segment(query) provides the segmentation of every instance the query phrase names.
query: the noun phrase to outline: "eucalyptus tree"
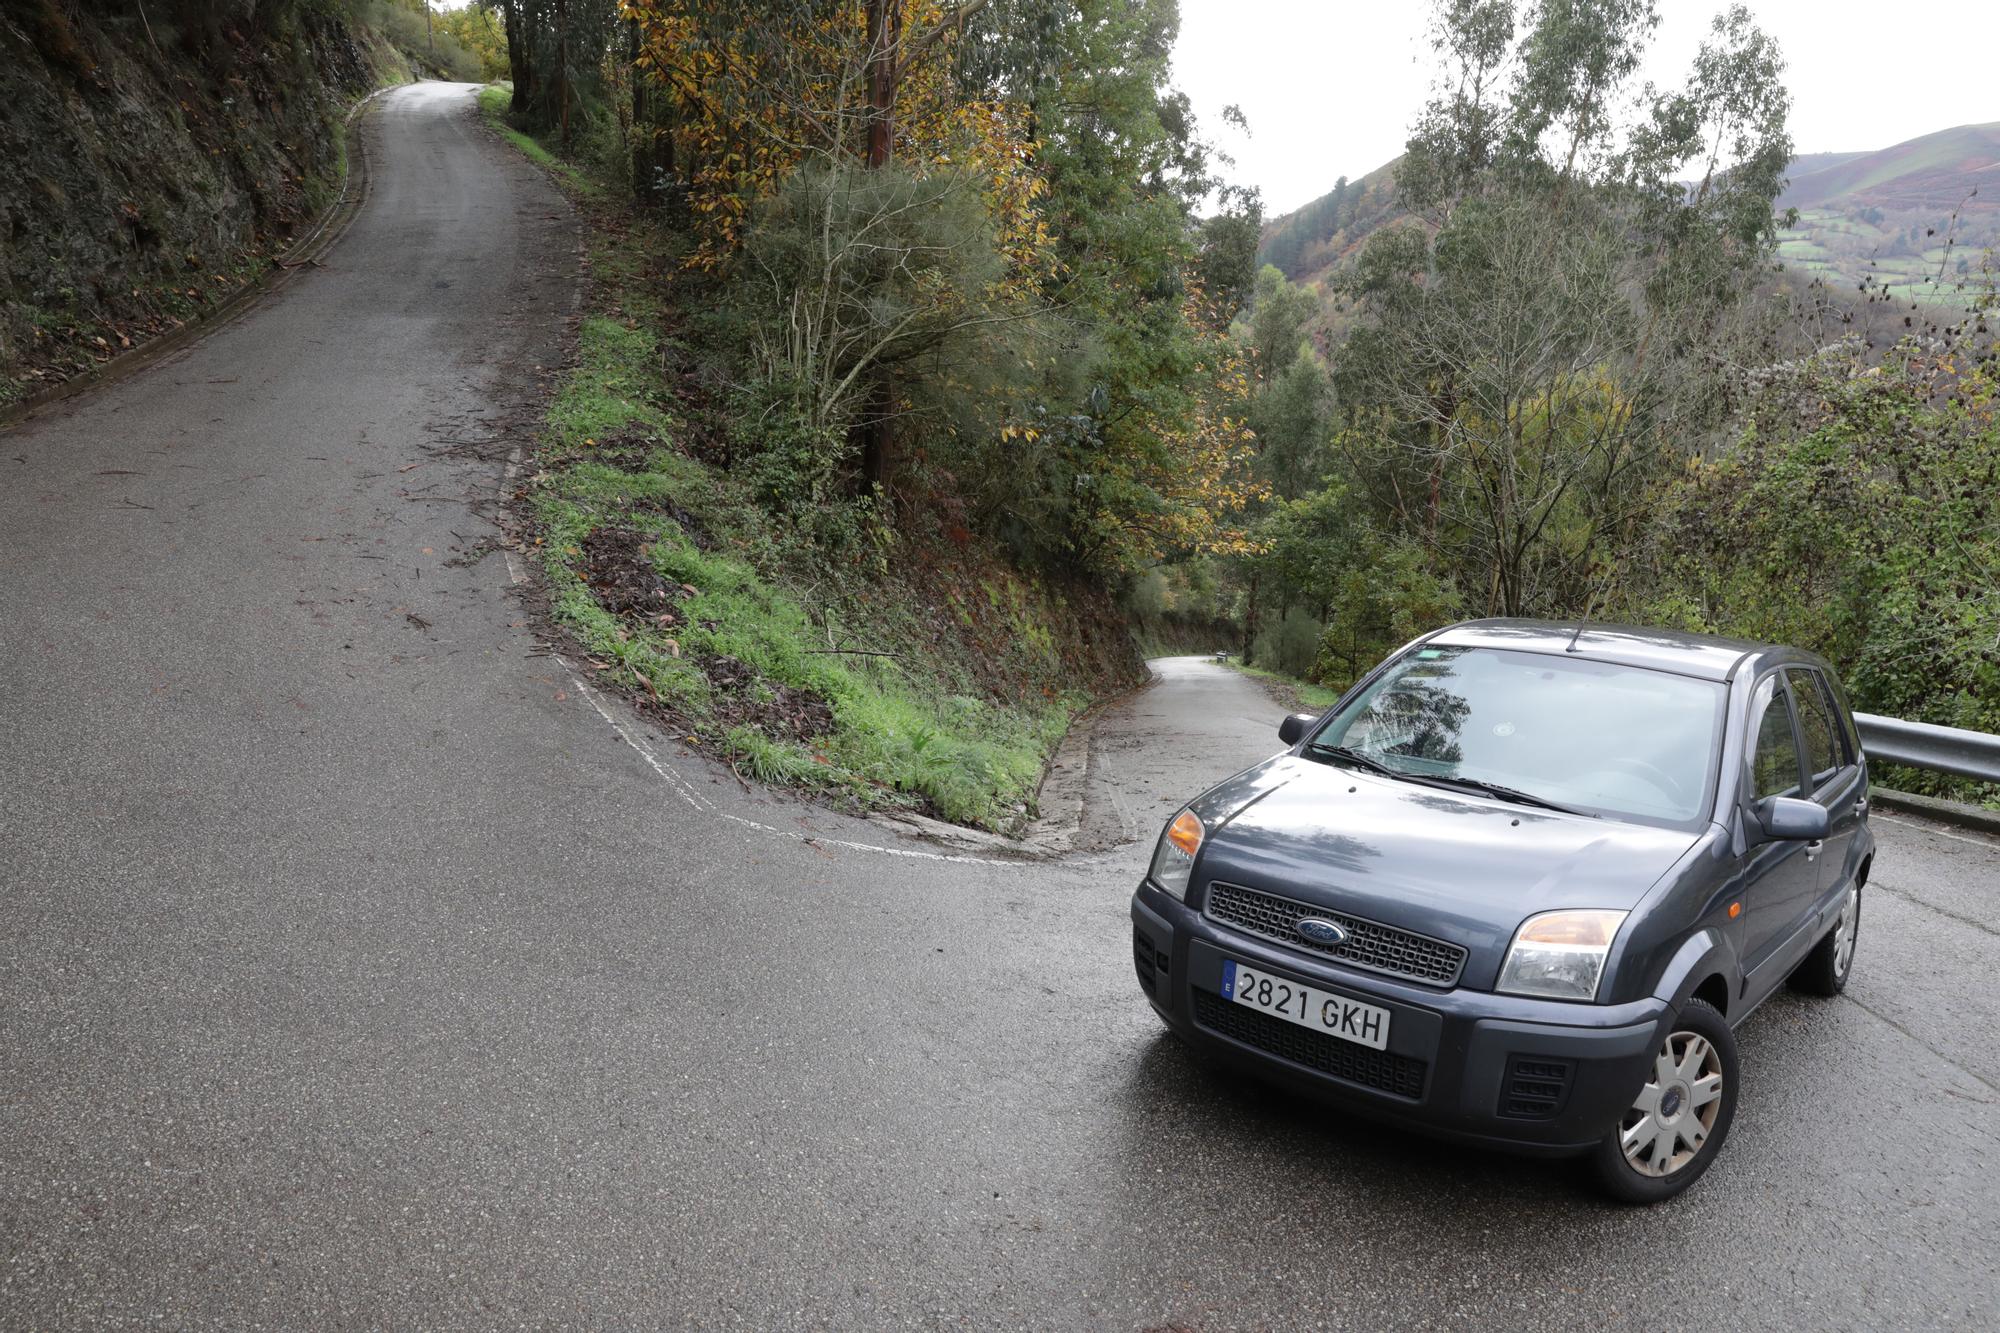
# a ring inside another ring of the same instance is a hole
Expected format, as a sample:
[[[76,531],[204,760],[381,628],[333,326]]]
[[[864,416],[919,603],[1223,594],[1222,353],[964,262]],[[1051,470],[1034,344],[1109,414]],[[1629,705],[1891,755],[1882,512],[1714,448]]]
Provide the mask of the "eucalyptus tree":
[[[1339,354],[1337,380],[1347,416],[1340,438],[1359,482],[1393,529],[1414,536],[1477,604],[1508,614],[1581,610],[1607,573],[1608,551],[1630,535],[1645,480],[1662,462],[1697,446],[1720,424],[1729,322],[1775,243],[1774,205],[1791,151],[1781,55],[1740,4],[1716,18],[1681,88],[1632,87],[1658,17],[1653,0],[1444,0],[1434,34],[1445,72],[1412,134],[1396,186],[1416,220],[1372,237],[1347,286],[1364,317]]]

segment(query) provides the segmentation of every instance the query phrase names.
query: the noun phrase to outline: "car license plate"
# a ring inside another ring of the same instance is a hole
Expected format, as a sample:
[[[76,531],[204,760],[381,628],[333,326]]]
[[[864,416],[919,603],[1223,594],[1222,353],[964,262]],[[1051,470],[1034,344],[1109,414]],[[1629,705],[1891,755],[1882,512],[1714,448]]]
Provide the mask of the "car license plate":
[[[1386,1049],[1392,1015],[1388,1010],[1256,970],[1244,964],[1224,960],[1221,993],[1224,998],[1297,1025],[1378,1050]]]

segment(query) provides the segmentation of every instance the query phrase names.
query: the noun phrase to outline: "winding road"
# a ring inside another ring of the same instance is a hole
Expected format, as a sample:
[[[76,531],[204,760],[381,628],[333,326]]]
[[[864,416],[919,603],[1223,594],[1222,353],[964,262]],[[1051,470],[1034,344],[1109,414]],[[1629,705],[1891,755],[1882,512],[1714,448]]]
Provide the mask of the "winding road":
[[[1326,1327],[1993,1326],[2000,1321],[2000,846],[1884,814],[1854,984],[1835,1002],[1780,997],[1742,1029],[1747,1080],[1727,1154],[1688,1197],[1645,1212],[1601,1204],[1577,1171],[1467,1152],[1337,1118],[1202,1068],[1159,1028],[1131,976],[1126,898],[1171,803],[1274,749],[1280,708],[1241,675],[1177,658],[1090,733],[1083,821],[1110,850],[1039,863],[961,853],[759,791],[663,745],[540,650],[490,517],[577,289],[577,226],[545,179],[480,126],[469,87],[425,83],[385,96],[363,120],[372,184],[353,226],[325,257],[243,317],[145,371],[0,435],[0,1326]]]

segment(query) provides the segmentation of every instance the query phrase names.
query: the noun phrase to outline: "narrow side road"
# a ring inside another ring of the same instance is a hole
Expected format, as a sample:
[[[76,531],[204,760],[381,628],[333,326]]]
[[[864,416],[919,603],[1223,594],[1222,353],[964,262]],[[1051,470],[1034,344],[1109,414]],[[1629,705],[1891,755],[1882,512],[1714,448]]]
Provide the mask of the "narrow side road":
[[[575,291],[575,224],[540,175],[480,128],[466,86],[403,88],[364,121],[374,186],[350,233],[267,305],[147,371],[0,436],[0,1326],[1195,1327],[1678,1327],[1693,1308],[1747,1327],[1993,1324],[2000,1316],[2000,1119],[1992,963],[2000,848],[1887,821],[1850,995],[1836,1002],[1775,1001],[1743,1030],[1749,1080],[1727,1156],[1684,1201],[1644,1213],[1606,1208],[1569,1171],[1465,1153],[1332,1117],[1198,1067],[1157,1025],[1132,979],[1126,901],[1159,825],[1186,794],[1273,751],[1280,710],[1251,681],[1193,658],[1156,663],[1159,679],[1098,722],[1081,800],[1100,852],[1051,863],[965,860],[736,782],[652,742],[538,648],[487,519]]]

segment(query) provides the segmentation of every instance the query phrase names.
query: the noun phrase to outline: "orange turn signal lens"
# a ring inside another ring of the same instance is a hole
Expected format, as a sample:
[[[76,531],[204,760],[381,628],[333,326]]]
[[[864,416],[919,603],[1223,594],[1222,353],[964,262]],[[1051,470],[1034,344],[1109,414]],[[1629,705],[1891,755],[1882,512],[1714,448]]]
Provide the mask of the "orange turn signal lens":
[[[1548,945],[1564,945],[1603,948],[1609,945],[1626,915],[1624,911],[1578,910],[1548,912],[1530,919],[1522,928],[1517,937],[1518,942]]]
[[[1740,915],[1742,908],[1741,901],[1733,902],[1728,906],[1727,913],[1730,919],[1734,919]]]
[[[1191,811],[1184,810],[1172,821],[1167,833],[1168,841],[1187,856],[1194,857],[1204,837],[1205,830],[1199,818]]]

